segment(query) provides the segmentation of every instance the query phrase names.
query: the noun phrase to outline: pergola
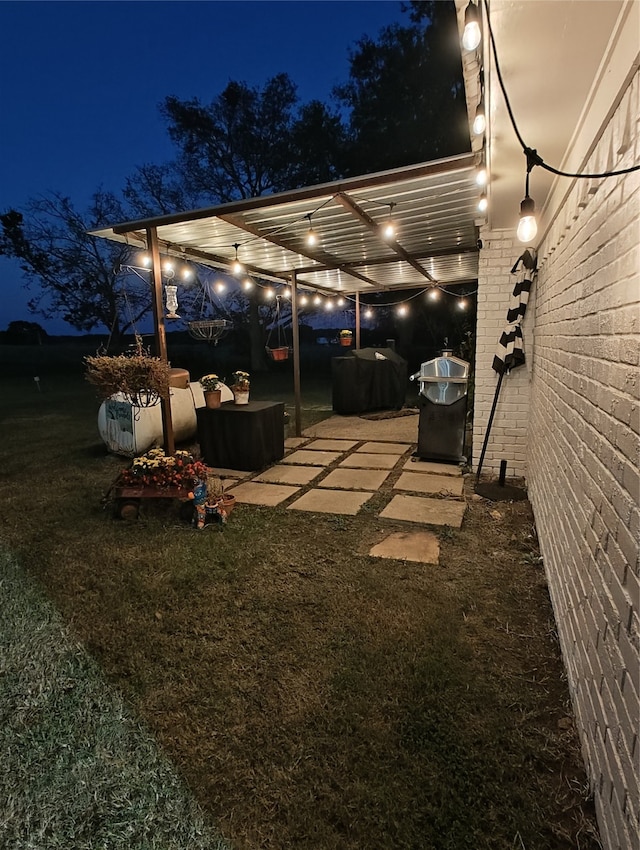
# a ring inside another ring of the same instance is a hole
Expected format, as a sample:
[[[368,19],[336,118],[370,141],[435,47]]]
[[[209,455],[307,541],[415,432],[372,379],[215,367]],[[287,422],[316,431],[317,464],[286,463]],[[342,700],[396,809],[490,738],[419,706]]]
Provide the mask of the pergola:
[[[480,191],[476,182],[477,154],[470,153],[426,163],[180,213],[121,223],[92,233],[150,251],[152,260],[154,326],[159,357],[167,359],[162,293],[161,254],[195,262],[218,269],[231,270],[237,257],[251,276],[291,285],[296,434],[300,434],[300,380],[298,318],[299,289],[355,296],[356,320],[356,347],[359,347],[360,294],[436,286],[452,286],[476,282],[478,274],[478,225],[483,222],[477,209]],[[174,451],[170,403],[163,403],[163,429],[167,450]],[[396,236],[384,239],[381,226],[392,217]],[[309,247],[305,240],[311,225],[318,236],[317,246]]]

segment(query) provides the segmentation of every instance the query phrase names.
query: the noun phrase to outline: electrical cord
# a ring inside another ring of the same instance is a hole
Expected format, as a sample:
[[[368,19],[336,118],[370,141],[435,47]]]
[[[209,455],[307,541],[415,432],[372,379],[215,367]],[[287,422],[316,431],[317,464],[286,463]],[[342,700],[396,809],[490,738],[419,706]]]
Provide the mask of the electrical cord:
[[[518,128],[507,93],[499,63],[494,34],[492,29],[487,0],[483,0],[492,50],[498,79],[513,130],[527,158],[527,168],[529,172],[533,166],[539,166],[552,173],[562,177],[589,179],[597,179],[615,176],[619,176],[640,170],[640,164],[628,168],[598,173],[576,173],[566,172],[555,168],[544,162],[535,149],[530,148],[524,140]]]

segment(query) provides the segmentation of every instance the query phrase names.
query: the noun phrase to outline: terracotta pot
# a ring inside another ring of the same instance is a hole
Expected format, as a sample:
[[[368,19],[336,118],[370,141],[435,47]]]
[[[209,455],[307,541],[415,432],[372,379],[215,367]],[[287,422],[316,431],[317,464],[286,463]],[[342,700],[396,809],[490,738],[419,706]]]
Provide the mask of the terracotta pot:
[[[352,337],[341,337],[340,340],[340,345],[344,347],[350,347],[352,344]]]
[[[280,348],[268,349],[269,355],[273,361],[282,361],[288,359],[289,352],[288,347],[278,347]]]
[[[217,390],[209,391],[204,391],[205,404],[207,408],[214,409],[220,407],[221,403],[221,390]]]

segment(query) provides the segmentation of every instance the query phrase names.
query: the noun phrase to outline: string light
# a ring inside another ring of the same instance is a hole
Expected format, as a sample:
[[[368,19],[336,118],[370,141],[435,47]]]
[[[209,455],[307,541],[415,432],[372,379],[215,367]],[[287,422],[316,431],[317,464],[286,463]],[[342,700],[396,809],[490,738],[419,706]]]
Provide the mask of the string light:
[[[322,300],[319,295],[316,295],[313,300],[313,304],[316,306],[318,306],[320,305]]]
[[[345,305],[345,301],[343,297],[339,297],[337,301],[337,305],[341,307]]]
[[[299,300],[300,305],[302,306],[306,306],[308,303],[308,299],[306,295],[302,295]]]
[[[397,311],[397,315],[400,317],[404,317],[408,314],[408,310],[407,306],[403,304],[398,307]]]
[[[439,299],[440,295],[440,292],[438,288],[434,286],[429,290],[428,295],[429,299],[434,301]]]
[[[318,239],[316,231],[313,228],[311,218],[312,214],[308,214],[304,217],[307,218],[309,222],[309,228],[306,235],[305,240],[307,247],[315,247],[318,243]]]
[[[327,311],[332,311],[333,309],[333,302],[330,298],[325,301],[324,309]]]
[[[373,317],[373,310],[370,308],[369,308],[365,310],[364,315],[365,318],[369,319]]]
[[[479,168],[476,174],[476,184],[481,188],[486,186],[488,182],[488,171],[486,165],[482,164]]]
[[[215,288],[217,293],[220,294],[224,293],[226,291],[226,287],[225,283],[221,281],[217,281],[215,284]]]
[[[476,109],[475,117],[473,123],[473,130],[474,134],[479,136],[485,133],[486,127],[486,119],[484,101],[484,97],[481,97]]]
[[[265,298],[269,299],[270,301],[274,296],[275,294],[273,289],[269,287],[270,288],[265,288],[264,292]]]
[[[253,281],[249,278],[245,278],[243,282],[243,289],[247,291],[252,289],[254,285]]]
[[[238,248],[240,247],[239,243],[235,243],[233,246],[235,250],[235,258],[232,267],[232,271],[234,275],[239,275],[244,273],[245,269],[244,265],[239,261],[238,256]]]
[[[481,39],[481,32],[478,12],[478,8],[470,1],[465,11],[465,24],[462,39],[462,45],[466,51],[471,51],[476,50],[480,43]]]
[[[458,303],[458,308],[461,310],[465,310],[467,306],[467,301],[465,298],[461,298]]]
[[[477,207],[478,211],[484,213],[488,208],[488,200],[486,192],[482,192]]]
[[[396,232],[396,227],[392,217],[393,208],[395,205],[394,201],[389,204],[390,209],[389,216],[386,222],[385,221],[381,227],[382,238],[388,241],[394,239]]]

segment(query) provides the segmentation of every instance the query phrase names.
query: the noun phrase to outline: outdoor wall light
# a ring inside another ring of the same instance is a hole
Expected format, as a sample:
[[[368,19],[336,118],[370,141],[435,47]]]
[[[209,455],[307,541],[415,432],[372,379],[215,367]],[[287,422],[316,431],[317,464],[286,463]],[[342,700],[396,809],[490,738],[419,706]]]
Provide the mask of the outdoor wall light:
[[[481,39],[481,33],[479,16],[477,7],[470,1],[465,11],[465,24],[462,39],[462,45],[465,50],[470,51],[476,50],[480,43]]]

